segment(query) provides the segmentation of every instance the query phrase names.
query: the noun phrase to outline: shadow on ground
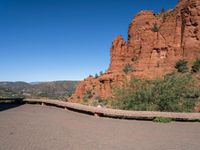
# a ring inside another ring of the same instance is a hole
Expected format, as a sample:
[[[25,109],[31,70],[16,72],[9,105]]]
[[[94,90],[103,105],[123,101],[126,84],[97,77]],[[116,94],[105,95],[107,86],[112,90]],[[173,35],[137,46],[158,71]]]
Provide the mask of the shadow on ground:
[[[0,111],[4,111],[10,109],[21,106],[22,105],[24,104],[22,103],[0,103]]]

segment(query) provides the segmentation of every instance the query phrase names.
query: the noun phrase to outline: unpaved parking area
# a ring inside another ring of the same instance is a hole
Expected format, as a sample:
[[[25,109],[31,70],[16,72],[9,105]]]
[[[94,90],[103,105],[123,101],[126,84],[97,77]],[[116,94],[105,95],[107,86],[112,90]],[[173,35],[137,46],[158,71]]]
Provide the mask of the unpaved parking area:
[[[183,122],[174,122],[166,124],[156,123],[149,121],[144,121],[124,120],[105,118],[99,118],[62,109],[48,106],[32,105],[25,104],[18,107],[14,107],[10,109],[5,109],[4,111],[0,111],[0,150],[163,150],[198,150],[200,147],[200,123],[190,122],[189,123]]]

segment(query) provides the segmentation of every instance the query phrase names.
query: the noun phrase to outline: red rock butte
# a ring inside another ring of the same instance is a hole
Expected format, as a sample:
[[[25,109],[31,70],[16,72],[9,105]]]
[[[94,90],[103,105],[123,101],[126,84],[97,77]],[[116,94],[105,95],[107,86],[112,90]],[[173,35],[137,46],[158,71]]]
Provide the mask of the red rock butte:
[[[155,14],[150,11],[142,11],[136,15],[130,24],[128,31],[128,43],[120,35],[112,42],[112,46],[110,50],[110,64],[108,70],[102,75],[96,78],[90,76],[84,80],[79,83],[74,94],[69,100],[73,102],[79,102],[84,96],[87,91],[90,91],[93,97],[101,97],[105,98],[111,96],[111,92],[113,87],[121,85],[124,79],[129,79],[133,77],[148,78],[162,77],[164,75],[173,71],[175,65],[178,60],[183,59],[187,60],[190,66],[194,60],[198,57],[200,57],[200,0],[181,0],[175,8],[159,14]],[[127,75],[124,73],[123,68],[128,64],[132,67],[133,71]]]

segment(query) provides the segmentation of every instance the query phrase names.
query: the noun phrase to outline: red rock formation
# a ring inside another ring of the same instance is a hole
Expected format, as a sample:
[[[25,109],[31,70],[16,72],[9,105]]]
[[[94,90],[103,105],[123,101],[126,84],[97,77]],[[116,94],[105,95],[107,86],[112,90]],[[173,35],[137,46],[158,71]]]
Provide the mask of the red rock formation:
[[[191,63],[195,58],[200,57],[200,0],[181,0],[177,6],[173,9],[161,14],[157,15],[150,11],[142,11],[135,16],[129,27],[128,34],[128,43],[120,35],[113,41],[111,50],[110,51],[110,58],[111,60],[109,68],[105,74],[97,78],[90,77],[79,83],[74,95],[72,96],[71,101],[78,101],[82,99],[87,90],[91,91],[93,96],[107,97],[111,95],[111,91],[115,86],[119,86],[124,79],[128,77],[137,76],[145,78],[151,78],[163,76],[165,74],[171,72],[174,68],[175,63],[180,59],[186,59]],[[130,64],[134,71],[127,76],[123,71],[123,69],[126,64]]]

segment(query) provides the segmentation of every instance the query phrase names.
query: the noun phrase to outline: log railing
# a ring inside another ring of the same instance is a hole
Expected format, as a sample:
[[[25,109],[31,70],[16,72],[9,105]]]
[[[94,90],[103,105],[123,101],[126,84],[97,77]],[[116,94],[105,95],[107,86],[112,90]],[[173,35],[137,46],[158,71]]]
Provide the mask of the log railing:
[[[72,110],[80,112],[92,114],[96,116],[100,116],[116,118],[133,119],[137,119],[152,120],[157,117],[172,118],[170,119],[181,121],[200,121],[200,113],[180,113],[164,112],[160,112],[142,111],[132,111],[120,110],[104,108],[100,108],[96,107],[83,105],[75,103],[71,103],[57,100],[52,100],[34,99],[24,99],[23,101],[26,103],[38,103],[44,105],[51,105],[59,107],[66,109]]]

